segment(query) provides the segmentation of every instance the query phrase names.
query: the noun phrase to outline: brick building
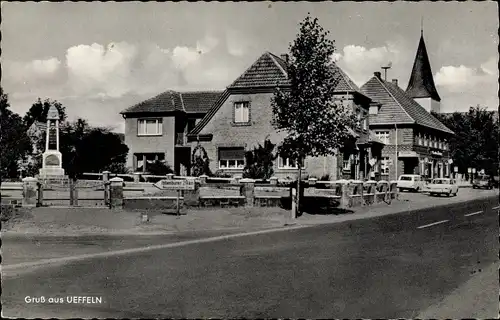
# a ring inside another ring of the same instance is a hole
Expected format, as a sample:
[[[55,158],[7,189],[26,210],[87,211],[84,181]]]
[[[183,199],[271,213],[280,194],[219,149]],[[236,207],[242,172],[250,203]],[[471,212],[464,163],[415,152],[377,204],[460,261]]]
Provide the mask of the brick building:
[[[289,84],[287,73],[287,55],[279,56],[266,52],[261,56],[239,77],[228,87],[215,103],[207,114],[188,135],[188,140],[193,148],[199,143],[206,150],[210,160],[210,167],[213,172],[220,171],[232,174],[242,174],[245,163],[244,151],[249,150],[268,139],[274,143],[278,144],[284,139],[284,133],[278,133],[272,126],[272,115],[271,101],[276,87],[288,88]],[[339,80],[336,91],[338,97],[346,108],[352,108],[357,113],[360,124],[359,130],[351,132],[357,139],[357,154],[321,157],[310,157],[305,159],[304,168],[305,174],[319,178],[328,174],[331,179],[337,179],[341,177],[360,178],[369,172],[368,164],[371,160],[374,165],[377,161],[376,155],[380,153],[380,142],[369,130],[369,119],[368,114],[371,101],[347,76],[339,67],[335,66]],[[276,176],[294,178],[297,172],[297,165],[290,160],[279,157],[275,163],[274,171]]]
[[[440,98],[433,81],[431,68],[422,34],[419,44],[408,87],[406,91],[400,88],[396,79],[389,82],[382,79],[380,72],[375,72],[373,77],[361,87],[362,91],[376,101],[370,108],[370,128],[385,144],[382,150],[381,177],[390,180],[396,179],[400,174],[419,174],[429,178],[450,176],[450,161],[448,141],[453,132],[430,114],[431,111],[440,112]]]
[[[194,92],[185,92],[168,91],[135,105],[121,112],[125,120],[125,143],[130,147],[126,165],[134,171],[147,172],[147,164],[156,160],[163,161],[173,168],[176,174],[189,175],[191,163],[190,146],[187,145],[186,134],[195,127],[198,122],[202,119],[221,93],[216,91]]]

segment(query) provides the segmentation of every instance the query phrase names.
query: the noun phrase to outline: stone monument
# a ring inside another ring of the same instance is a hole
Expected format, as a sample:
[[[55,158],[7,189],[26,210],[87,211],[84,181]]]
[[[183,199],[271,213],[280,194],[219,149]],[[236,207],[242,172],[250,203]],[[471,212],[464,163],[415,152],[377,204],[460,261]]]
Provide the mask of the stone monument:
[[[62,155],[59,149],[59,120],[60,118],[59,113],[56,107],[52,105],[48,112],[47,119],[46,140],[45,151],[42,156],[42,167],[39,173],[39,178],[45,180],[62,180],[66,178],[64,170],[62,167]]]

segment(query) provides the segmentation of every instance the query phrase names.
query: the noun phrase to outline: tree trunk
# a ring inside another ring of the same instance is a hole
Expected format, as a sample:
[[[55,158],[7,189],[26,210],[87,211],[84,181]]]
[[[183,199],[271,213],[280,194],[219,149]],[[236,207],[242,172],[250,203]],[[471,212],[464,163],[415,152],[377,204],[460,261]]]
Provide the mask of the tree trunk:
[[[298,217],[300,212],[300,195],[301,189],[300,191],[301,185],[301,159],[299,159],[298,164],[298,168],[297,187],[297,195],[296,208],[296,212],[293,213],[293,217],[294,219]]]

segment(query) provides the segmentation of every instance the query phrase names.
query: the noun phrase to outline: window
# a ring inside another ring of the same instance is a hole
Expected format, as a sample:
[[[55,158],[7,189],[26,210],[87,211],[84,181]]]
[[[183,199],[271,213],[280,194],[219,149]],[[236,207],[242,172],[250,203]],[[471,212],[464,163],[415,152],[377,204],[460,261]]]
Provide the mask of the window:
[[[278,157],[278,168],[281,169],[298,169],[297,165],[295,160],[279,156]],[[302,163],[301,167],[304,168],[304,164]]]
[[[424,136],[424,146],[428,146],[429,145],[429,141],[427,137],[428,136]]]
[[[381,162],[381,174],[385,175],[389,174],[389,157],[382,157]]]
[[[143,135],[161,135],[162,133],[162,119],[138,119],[138,135],[142,136]]]
[[[389,144],[389,136],[390,132],[388,131],[376,131],[375,134],[377,138],[381,140],[385,145]]]
[[[373,106],[374,105],[370,106],[369,111],[370,114],[374,115],[378,114],[378,107],[377,105]]]
[[[249,102],[236,102],[234,105],[234,122],[237,123],[248,123],[249,121]]]
[[[152,164],[157,161],[160,161],[165,163],[165,153],[135,153],[134,156],[136,160],[136,165],[134,169],[134,170],[139,171],[147,171],[149,163],[150,164]]]
[[[350,171],[351,169],[351,160],[350,158],[348,159],[344,159],[343,162],[343,170],[346,171]]]
[[[366,116],[363,121],[363,130],[367,130],[368,128],[368,119]]]
[[[420,133],[418,136],[418,143],[419,145],[423,145],[423,141],[422,136]]]
[[[443,143],[443,150],[447,150],[447,144],[446,139]]]
[[[237,147],[233,148],[219,148],[219,169],[243,169],[245,164],[244,156],[245,152],[244,147]]]

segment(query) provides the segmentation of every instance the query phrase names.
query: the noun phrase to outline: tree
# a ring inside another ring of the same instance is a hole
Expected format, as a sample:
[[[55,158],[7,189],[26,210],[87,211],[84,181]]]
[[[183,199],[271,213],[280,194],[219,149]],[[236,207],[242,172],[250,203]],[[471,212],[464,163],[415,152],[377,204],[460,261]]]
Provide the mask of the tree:
[[[335,155],[346,139],[350,137],[350,128],[354,128],[356,124],[353,112],[343,105],[336,96],[335,88],[339,80],[339,76],[333,67],[334,63],[332,57],[335,51],[334,41],[327,39],[329,33],[320,26],[317,18],[312,18],[308,15],[300,25],[299,33],[289,49],[288,77],[290,82],[289,89],[277,88],[272,100],[273,118],[273,127],[288,134],[278,149],[280,155],[293,160],[297,163],[302,163],[306,156],[318,156]],[[301,166],[298,166],[298,179],[297,210],[300,210],[299,203],[301,173]]]
[[[433,113],[434,116],[455,133],[450,139],[449,143],[451,156],[453,160],[453,165],[458,167],[460,172],[467,172],[467,168],[483,169],[489,174],[498,175],[498,154],[500,146],[499,141],[499,126],[498,119],[495,119],[494,113],[479,106],[471,107],[467,113],[462,113],[456,112],[450,115]]]
[[[28,129],[34,122],[41,122],[45,123],[47,120],[47,116],[49,108],[53,105],[56,107],[59,112],[61,122],[65,121],[67,117],[65,107],[59,102],[55,100],[51,101],[50,99],[47,99],[42,102],[39,97],[35,104],[34,102],[24,117],[23,120]]]
[[[206,175],[211,176],[212,174],[209,165],[210,159],[209,161],[208,155],[206,151],[202,146],[198,144],[194,149],[192,153],[192,165],[192,176],[199,177],[197,176]]]
[[[8,101],[8,95],[4,93],[3,88],[0,87],[0,171],[1,179],[17,177],[19,164],[17,162],[27,156],[32,150],[31,142],[27,134],[27,130],[20,116],[10,110],[10,105]]]
[[[276,156],[273,152],[275,145],[268,139],[264,140],[264,145],[260,145],[252,150],[245,153],[246,163],[243,174],[243,178],[262,179],[268,179],[274,174],[273,167],[273,162],[276,158]]]

